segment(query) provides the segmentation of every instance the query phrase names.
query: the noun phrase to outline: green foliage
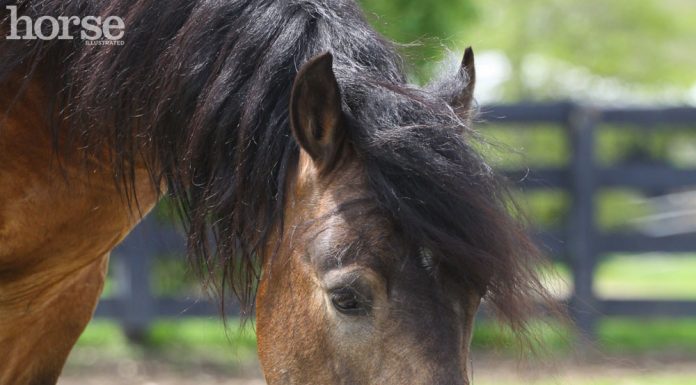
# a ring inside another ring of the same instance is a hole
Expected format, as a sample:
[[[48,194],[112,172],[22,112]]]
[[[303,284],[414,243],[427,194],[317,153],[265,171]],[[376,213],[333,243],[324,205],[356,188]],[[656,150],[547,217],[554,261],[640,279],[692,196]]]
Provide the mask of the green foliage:
[[[368,19],[376,29],[401,45],[403,51],[408,57],[410,63],[414,64],[413,73],[419,80],[424,80],[434,64],[442,58],[445,51],[444,46],[453,46],[452,42],[459,40],[467,24],[471,23],[476,15],[476,10],[473,6],[471,0],[431,0],[427,1],[417,0],[362,0],[361,3]]]
[[[476,0],[475,4],[479,11],[478,23],[469,28],[468,41],[474,40],[478,48],[500,50],[507,55],[512,66],[512,79],[508,88],[508,98],[515,99],[534,97],[524,80],[523,61],[531,55],[537,55],[561,61],[587,70],[592,74],[619,79],[630,83],[646,86],[655,91],[669,87],[688,90],[696,81],[696,56],[693,49],[696,45],[696,8],[690,0],[616,0],[612,1],[596,0],[503,0],[495,2]]]
[[[362,4],[372,24],[388,37],[406,45],[404,50],[415,67],[413,71],[418,80],[423,81],[442,57],[445,47],[458,51],[471,44],[477,51],[498,50],[506,54],[511,66],[511,77],[506,86],[506,98],[512,100],[575,96],[562,93],[565,82],[564,73],[548,70],[546,84],[530,87],[525,70],[525,61],[531,57],[544,58],[584,70],[593,75],[617,80],[649,92],[689,90],[696,82],[696,55],[693,48],[696,44],[696,8],[691,0],[500,0],[496,1],[478,0],[362,0]]]

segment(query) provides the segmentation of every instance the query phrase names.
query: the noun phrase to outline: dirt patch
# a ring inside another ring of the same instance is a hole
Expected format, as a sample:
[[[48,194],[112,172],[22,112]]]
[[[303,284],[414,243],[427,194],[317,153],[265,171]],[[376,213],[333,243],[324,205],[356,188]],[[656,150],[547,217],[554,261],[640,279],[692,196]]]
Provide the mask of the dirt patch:
[[[252,361],[241,364],[237,362],[226,365],[216,362],[192,359],[175,361],[162,357],[150,356],[138,358],[118,358],[96,359],[88,363],[83,359],[70,361],[57,385],[189,385],[265,385],[260,368],[256,361]]]
[[[660,384],[679,385],[696,384],[696,360],[681,358],[668,361],[651,357],[604,357],[604,359],[573,359],[538,361],[533,362],[527,361],[502,360],[487,358],[473,362],[473,384],[480,385],[505,384],[515,385],[519,384],[532,385],[592,385],[601,384],[624,385]]]
[[[79,376],[75,377],[71,375],[66,376],[58,381],[58,385],[156,385],[189,385],[193,384],[198,385],[265,385],[265,381],[258,379],[237,379],[221,378],[214,375],[206,374],[202,374],[194,376],[174,376],[165,374],[144,376],[136,380],[93,374],[91,375]]]

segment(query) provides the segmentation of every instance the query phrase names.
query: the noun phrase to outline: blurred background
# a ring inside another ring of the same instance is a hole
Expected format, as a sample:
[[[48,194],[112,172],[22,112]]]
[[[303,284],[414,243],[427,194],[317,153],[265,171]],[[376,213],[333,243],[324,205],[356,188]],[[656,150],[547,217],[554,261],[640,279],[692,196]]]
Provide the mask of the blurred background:
[[[478,74],[477,97],[481,107],[478,127],[487,143],[480,146],[491,162],[510,177],[519,200],[532,220],[534,234],[554,265],[541,272],[561,303],[567,304],[576,326],[553,322],[534,325],[539,352],[532,354],[518,346],[509,332],[482,316],[477,323],[473,344],[473,385],[562,384],[576,385],[605,384],[696,385],[696,108],[696,4],[691,0],[363,0],[363,6],[373,26],[397,42],[409,62],[412,81],[423,84],[447,71],[455,71],[466,46],[475,47]],[[208,302],[197,278],[188,273],[181,240],[164,203],[113,253],[110,275],[98,312],[72,354],[60,384],[263,384],[256,360],[253,320],[241,328],[232,305],[225,330],[215,305]]]

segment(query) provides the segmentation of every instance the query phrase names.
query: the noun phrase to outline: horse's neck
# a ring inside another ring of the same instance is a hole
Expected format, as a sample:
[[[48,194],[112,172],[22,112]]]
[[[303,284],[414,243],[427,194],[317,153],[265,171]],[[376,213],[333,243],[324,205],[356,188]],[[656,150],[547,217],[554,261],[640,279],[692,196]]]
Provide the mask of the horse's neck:
[[[4,94],[0,96],[0,105],[7,105],[12,100],[16,100],[8,114],[2,118],[0,129],[0,265],[7,263],[19,264],[48,263],[48,259],[55,258],[77,261],[84,255],[106,252],[118,242],[140,218],[138,210],[129,208],[114,182],[112,169],[107,165],[93,159],[85,159],[77,145],[73,149],[67,142],[60,146],[60,156],[56,151],[51,124],[51,114],[44,113],[48,99],[41,84],[36,80],[29,82],[25,92],[15,99],[19,82],[15,80],[4,83]],[[136,188],[141,209],[147,213],[158,198],[150,182],[146,170],[138,169]],[[61,260],[60,265],[66,266],[70,265]]]

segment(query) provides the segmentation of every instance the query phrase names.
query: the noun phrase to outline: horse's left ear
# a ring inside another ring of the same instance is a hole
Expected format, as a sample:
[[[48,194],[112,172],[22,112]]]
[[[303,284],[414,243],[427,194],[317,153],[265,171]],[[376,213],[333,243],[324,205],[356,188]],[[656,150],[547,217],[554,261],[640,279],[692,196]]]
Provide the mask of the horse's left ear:
[[[339,157],[345,138],[344,119],[343,115],[340,89],[333,70],[333,55],[327,52],[313,58],[302,67],[298,73],[294,82],[290,104],[290,117],[292,132],[301,147],[307,152],[322,171],[327,171],[333,166]]]

